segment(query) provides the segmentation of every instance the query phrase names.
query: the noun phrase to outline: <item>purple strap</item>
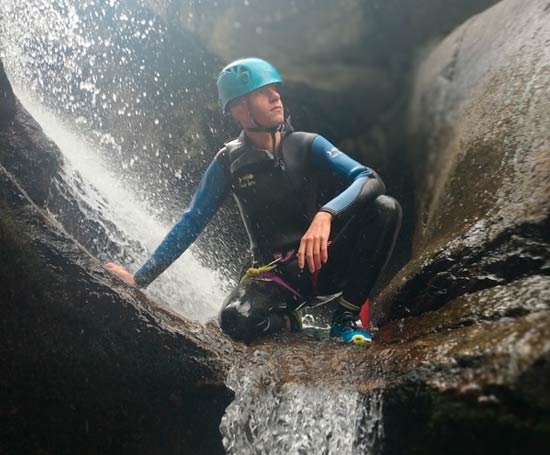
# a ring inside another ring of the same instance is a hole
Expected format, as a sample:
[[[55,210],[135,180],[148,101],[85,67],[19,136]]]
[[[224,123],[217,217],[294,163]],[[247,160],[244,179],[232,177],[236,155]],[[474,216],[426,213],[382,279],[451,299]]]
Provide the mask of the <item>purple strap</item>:
[[[291,250],[285,253],[274,253],[273,255],[274,259],[278,261],[280,263],[284,263],[288,261],[293,257],[295,253],[294,249]]]
[[[283,287],[291,292],[299,298],[303,300],[303,296],[294,288],[290,285],[277,274],[271,271],[267,272],[264,272],[254,279],[268,280],[273,282]]]

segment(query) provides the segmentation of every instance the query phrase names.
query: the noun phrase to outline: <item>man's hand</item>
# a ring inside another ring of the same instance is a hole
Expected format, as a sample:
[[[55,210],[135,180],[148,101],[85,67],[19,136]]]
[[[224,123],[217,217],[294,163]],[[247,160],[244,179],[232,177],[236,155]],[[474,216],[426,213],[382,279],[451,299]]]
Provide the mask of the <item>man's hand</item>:
[[[308,267],[311,273],[321,269],[321,265],[328,261],[328,241],[331,229],[331,224],[333,216],[327,212],[318,212],[315,216],[306,232],[301,240],[297,255],[299,268],[303,269],[307,260]]]
[[[129,272],[123,267],[115,263],[109,262],[104,265],[104,268],[108,270],[117,276],[128,284],[132,286],[137,287],[134,279],[134,275]]]

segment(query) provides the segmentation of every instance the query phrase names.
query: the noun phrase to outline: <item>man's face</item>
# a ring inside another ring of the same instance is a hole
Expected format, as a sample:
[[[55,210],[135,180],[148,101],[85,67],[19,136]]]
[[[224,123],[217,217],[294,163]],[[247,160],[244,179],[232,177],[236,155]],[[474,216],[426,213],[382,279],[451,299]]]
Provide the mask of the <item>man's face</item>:
[[[269,84],[250,93],[239,102],[235,103],[231,110],[232,115],[245,127],[255,127],[252,117],[261,125],[267,127],[273,127],[278,125],[284,121],[284,109],[278,85],[274,84]]]

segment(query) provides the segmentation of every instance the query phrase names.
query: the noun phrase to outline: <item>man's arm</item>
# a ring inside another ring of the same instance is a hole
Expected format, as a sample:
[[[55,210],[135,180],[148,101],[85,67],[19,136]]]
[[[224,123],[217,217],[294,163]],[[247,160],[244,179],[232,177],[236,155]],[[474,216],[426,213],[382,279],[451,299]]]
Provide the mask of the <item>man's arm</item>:
[[[151,256],[133,276],[122,267],[111,263],[105,265],[111,271],[130,284],[146,287],[177,259],[193,242],[222,204],[229,191],[230,185],[230,180],[218,154],[210,164],[201,180],[190,205]]]
[[[322,264],[328,262],[328,241],[330,234],[332,222],[336,217],[343,217],[351,214],[357,209],[385,192],[384,184],[374,171],[362,165],[343,153],[322,136],[317,136],[313,141],[311,146],[312,160],[315,167],[339,180],[347,188],[321,207],[313,219],[308,229],[302,238],[298,251],[298,263],[300,268],[304,268],[306,261],[309,269],[312,273],[320,269]]]
[[[312,157],[313,163],[317,168],[338,178],[347,188],[321,207],[320,211],[331,213],[335,217],[344,217],[352,213],[358,208],[375,199],[386,191],[385,185],[377,174],[371,169],[357,162],[342,152],[322,136],[317,136],[312,143]]]

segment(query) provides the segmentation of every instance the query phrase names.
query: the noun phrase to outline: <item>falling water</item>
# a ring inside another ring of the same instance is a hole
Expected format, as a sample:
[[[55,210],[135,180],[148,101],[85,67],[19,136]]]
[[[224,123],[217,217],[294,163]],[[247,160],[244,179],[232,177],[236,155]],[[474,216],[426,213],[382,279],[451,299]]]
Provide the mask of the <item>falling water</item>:
[[[223,443],[228,454],[249,455],[265,454],[274,455],[336,454],[354,455],[379,453],[384,434],[382,418],[383,404],[382,394],[379,390],[366,395],[344,389],[313,388],[290,383],[284,384],[281,388],[277,388],[270,379],[269,368],[265,370],[261,369],[246,372],[236,369],[230,374],[228,384],[235,392],[235,400],[227,409],[220,426],[223,436]]]
[[[163,41],[163,27],[136,6],[134,13],[123,2],[103,1],[31,0],[24,2],[0,0],[1,19],[0,24],[1,56],[18,97],[48,135],[60,148],[64,156],[63,179],[72,199],[86,215],[100,226],[109,240],[123,249],[130,269],[135,270],[157,246],[171,225],[162,220],[162,211],[144,193],[145,189],[122,178],[121,169],[129,169],[139,158],[134,154],[135,144],[131,146],[124,141],[135,132],[110,131],[104,126],[115,117],[135,122],[124,124],[126,128],[137,127],[151,115],[151,108],[144,108],[148,94],[145,89],[138,87],[139,77],[149,71],[158,84],[151,95],[170,99],[166,82],[154,68],[144,68],[138,45],[155,45],[154,40]],[[222,302],[224,289],[229,285],[220,274],[201,265],[190,249],[149,288],[148,292],[155,298],[193,319],[204,320],[214,315]],[[97,24],[108,19],[117,25],[101,32]],[[99,250],[99,256],[107,259],[112,252]],[[127,70],[113,75],[113,67]],[[89,242],[94,242],[93,233],[87,233]],[[161,136],[146,137],[152,143]],[[184,178],[179,170],[174,180]],[[154,126],[160,122],[156,119],[150,123]],[[154,151],[154,144],[149,144],[149,148]]]
[[[23,93],[17,92],[18,97],[42,127],[45,133],[60,147],[65,159],[64,178],[72,188],[76,197],[87,203],[80,206],[83,211],[89,206],[94,210],[86,212],[87,218],[97,220],[116,245],[126,244],[125,252],[129,254],[131,262],[128,266],[133,269],[137,268],[160,242],[169,229],[155,218],[155,210],[146,206],[127,188],[123,182],[97,158],[97,152],[50,113]],[[226,284],[221,276],[201,265],[194,257],[191,250],[187,253],[153,283],[148,289],[151,294],[188,317],[202,321],[215,314],[223,298],[222,290]],[[128,242],[126,238],[138,240],[138,245]],[[118,228],[114,230],[110,227],[111,223]]]

